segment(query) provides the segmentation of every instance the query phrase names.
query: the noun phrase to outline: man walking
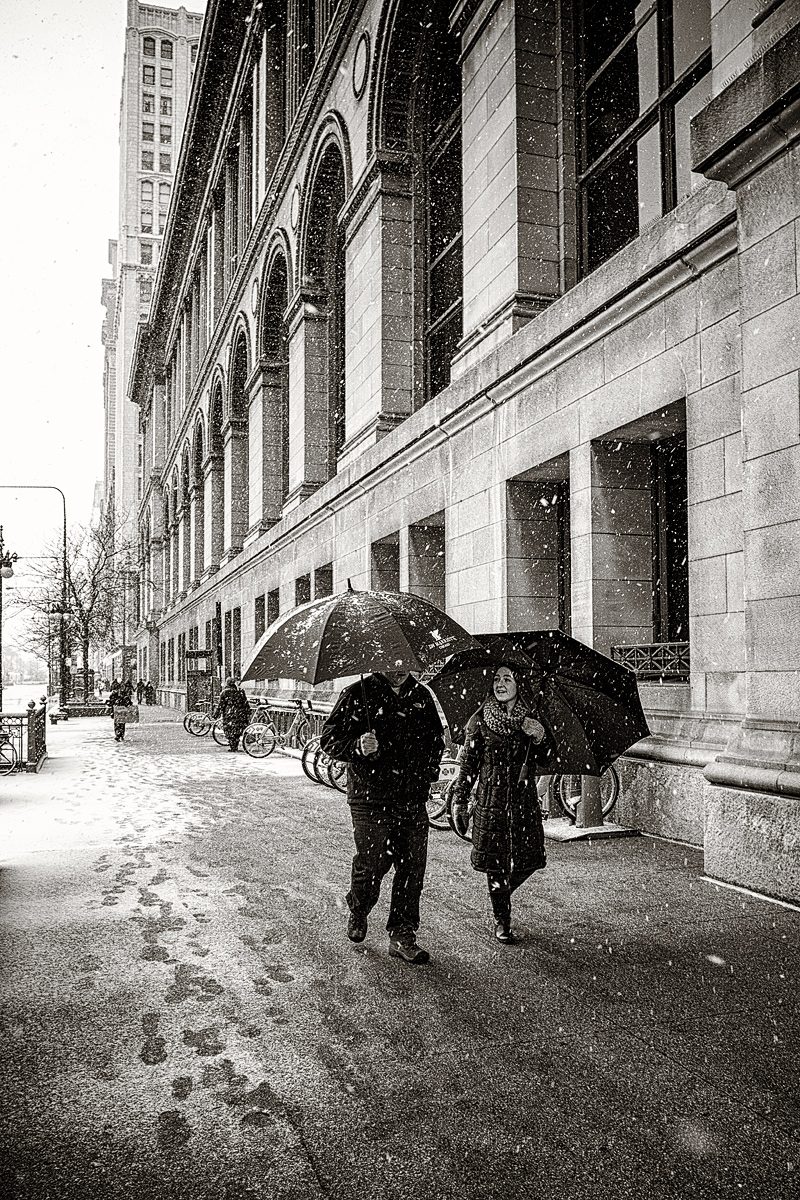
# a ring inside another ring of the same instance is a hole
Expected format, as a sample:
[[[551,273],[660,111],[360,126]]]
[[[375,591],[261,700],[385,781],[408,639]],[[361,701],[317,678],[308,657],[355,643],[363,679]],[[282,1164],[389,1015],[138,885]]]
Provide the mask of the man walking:
[[[441,723],[431,694],[405,670],[373,674],[344,690],[321,732],[321,748],[333,758],[348,763],[348,797],[353,825],[355,846],[350,889],[345,899],[350,910],[347,932],[351,942],[362,942],[366,936],[368,915],[378,900],[383,877],[395,866],[388,922],[389,954],[414,964],[428,962],[429,954],[415,943],[427,855],[428,824],[426,804],[431,782],[437,779],[444,743]]]
[[[246,695],[237,687],[233,678],[228,678],[214,713],[214,719],[222,718],[223,729],[229,744],[229,751],[234,752],[238,750],[239,740],[250,719],[250,709]]]

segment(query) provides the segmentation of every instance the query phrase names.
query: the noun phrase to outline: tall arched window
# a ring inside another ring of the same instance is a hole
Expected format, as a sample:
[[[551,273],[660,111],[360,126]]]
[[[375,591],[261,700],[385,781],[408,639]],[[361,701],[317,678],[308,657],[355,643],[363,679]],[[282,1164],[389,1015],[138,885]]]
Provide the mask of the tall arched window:
[[[225,464],[223,434],[223,406],[221,385],[217,383],[211,405],[209,421],[209,451],[210,461],[206,479],[206,505],[205,503],[207,556],[211,565],[218,566],[222,557],[224,545],[224,525],[223,514],[225,499]]]
[[[241,333],[237,340],[232,357],[230,384],[230,418],[225,431],[226,471],[229,476],[230,495],[226,497],[226,517],[229,521],[226,531],[226,548],[241,548],[248,530],[249,520],[249,444],[247,380],[249,374],[247,340]]]
[[[421,356],[425,400],[432,398],[449,383],[451,362],[463,333],[463,301],[461,95],[460,44],[449,31],[449,5],[431,0],[421,6],[416,0],[403,0],[396,12],[391,35],[384,80],[379,138],[384,149],[404,152],[413,163],[415,359]]]
[[[345,178],[343,160],[337,144],[332,142],[324,154],[314,182],[309,209],[306,251],[306,284],[318,295],[320,311],[326,316],[328,443],[327,461],[329,478],[335,474],[337,459],[345,440],[345,369],[344,346],[345,296],[345,258],[343,233],[339,225],[338,217],[345,200]]]

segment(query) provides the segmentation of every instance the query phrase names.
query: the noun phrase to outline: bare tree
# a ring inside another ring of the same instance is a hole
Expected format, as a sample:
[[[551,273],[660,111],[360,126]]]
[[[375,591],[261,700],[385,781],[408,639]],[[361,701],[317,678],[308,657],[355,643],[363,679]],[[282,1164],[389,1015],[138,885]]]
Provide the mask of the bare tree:
[[[89,678],[89,662],[92,649],[103,651],[115,642],[115,624],[120,621],[125,625],[124,607],[127,601],[130,547],[121,540],[121,530],[109,514],[96,525],[85,527],[75,526],[67,537],[67,613],[63,614],[67,654],[71,647],[79,647],[85,680]],[[29,571],[33,583],[24,602],[27,618],[24,629],[16,638],[17,644],[48,662],[52,660],[54,644],[59,639],[62,614],[63,569],[61,547],[53,544]]]

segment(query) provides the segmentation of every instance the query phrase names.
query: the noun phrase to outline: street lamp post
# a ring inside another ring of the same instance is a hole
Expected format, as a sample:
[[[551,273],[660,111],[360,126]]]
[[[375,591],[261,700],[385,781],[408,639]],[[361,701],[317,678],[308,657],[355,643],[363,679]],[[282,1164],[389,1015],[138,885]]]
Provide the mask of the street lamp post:
[[[68,577],[67,554],[67,526],[66,499],[62,490],[54,485],[0,485],[0,488],[8,490],[55,490],[61,496],[63,512],[62,578],[61,614],[59,654],[60,664],[60,707],[64,712],[68,696],[66,658],[66,622],[68,610]]]
[[[0,713],[2,713],[3,704],[2,663],[2,589],[4,580],[13,577],[13,563],[17,561],[18,556],[4,551],[3,528],[0,525]]]

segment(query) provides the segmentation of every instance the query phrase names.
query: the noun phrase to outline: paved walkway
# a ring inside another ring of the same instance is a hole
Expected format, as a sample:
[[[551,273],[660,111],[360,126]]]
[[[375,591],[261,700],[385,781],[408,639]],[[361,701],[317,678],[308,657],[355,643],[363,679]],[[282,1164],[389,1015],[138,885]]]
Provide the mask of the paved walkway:
[[[345,939],[342,900],[352,849],[344,799],[306,780],[295,758],[254,761],[185,735],[175,713],[143,709],[143,723],[116,745],[109,719],[85,719],[47,728],[52,757],[41,774],[0,779],[2,923],[0,927],[4,1051],[0,1068],[0,1194],[22,1198],[344,1200],[550,1200],[695,1197],[779,1200],[800,1194],[800,1045],[797,996],[799,912],[705,882],[698,852],[644,837],[592,844],[548,844],[550,867],[521,890],[515,912],[521,939],[516,947],[499,947],[490,934],[483,880],[470,869],[466,846],[448,833],[432,833],[421,942],[433,953],[430,965],[417,969],[387,958],[385,942],[386,899],[375,911],[366,943],[356,948]]]

